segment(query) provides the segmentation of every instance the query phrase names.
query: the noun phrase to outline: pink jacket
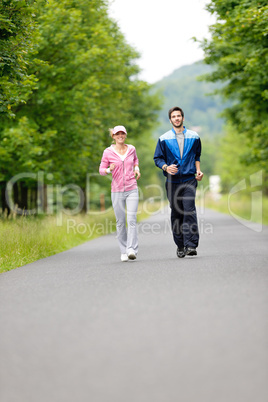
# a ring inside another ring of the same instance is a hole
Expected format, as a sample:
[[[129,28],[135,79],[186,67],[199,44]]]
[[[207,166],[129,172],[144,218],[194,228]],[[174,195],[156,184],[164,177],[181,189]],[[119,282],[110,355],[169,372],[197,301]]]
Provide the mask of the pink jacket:
[[[115,151],[113,145],[112,145],[104,150],[102,158],[99,169],[99,173],[102,175],[107,175],[106,170],[110,165],[110,164],[114,163],[116,168],[112,171],[112,175],[111,192],[123,192],[132,190],[137,188],[137,182],[134,175],[134,166],[139,164],[137,156],[135,147],[131,145],[127,145],[128,149],[125,159],[123,161],[120,157]]]

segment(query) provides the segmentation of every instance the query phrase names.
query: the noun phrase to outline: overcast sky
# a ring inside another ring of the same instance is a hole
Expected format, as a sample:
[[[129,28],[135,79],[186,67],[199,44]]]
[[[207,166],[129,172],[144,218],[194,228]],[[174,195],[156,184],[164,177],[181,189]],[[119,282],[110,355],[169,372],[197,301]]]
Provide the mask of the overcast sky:
[[[215,18],[204,9],[209,0],[109,0],[110,6],[110,15],[118,24],[128,43],[138,51],[142,55],[138,62],[142,70],[140,78],[150,83],[153,83],[172,73],[176,69],[184,65],[188,65],[203,58],[203,53],[198,44],[194,42],[190,39],[194,36],[201,40],[209,35],[208,26],[215,22]]]

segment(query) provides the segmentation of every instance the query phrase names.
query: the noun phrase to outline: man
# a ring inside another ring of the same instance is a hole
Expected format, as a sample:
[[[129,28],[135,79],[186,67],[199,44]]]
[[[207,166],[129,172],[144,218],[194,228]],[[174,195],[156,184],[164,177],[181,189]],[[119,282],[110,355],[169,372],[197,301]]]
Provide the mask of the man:
[[[184,118],[184,111],[180,108],[176,106],[169,110],[169,119],[173,129],[160,136],[155,151],[154,157],[155,165],[161,169],[166,177],[166,189],[171,211],[171,223],[174,241],[177,246],[177,256],[182,259],[186,255],[192,256],[197,255],[197,249],[199,241],[199,235],[195,204],[195,199],[197,182],[202,180],[203,174],[200,169],[201,141],[197,133],[187,129],[183,126]]]

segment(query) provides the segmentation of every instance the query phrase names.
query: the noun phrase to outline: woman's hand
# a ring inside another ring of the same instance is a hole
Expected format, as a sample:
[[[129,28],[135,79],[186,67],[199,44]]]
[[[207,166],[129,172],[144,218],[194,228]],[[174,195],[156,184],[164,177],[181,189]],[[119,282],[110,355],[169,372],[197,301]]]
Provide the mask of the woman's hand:
[[[137,181],[141,176],[141,175],[140,171],[136,170],[134,171],[134,175]]]
[[[113,162],[110,166],[110,170],[112,173],[113,169],[114,171],[115,165]]]

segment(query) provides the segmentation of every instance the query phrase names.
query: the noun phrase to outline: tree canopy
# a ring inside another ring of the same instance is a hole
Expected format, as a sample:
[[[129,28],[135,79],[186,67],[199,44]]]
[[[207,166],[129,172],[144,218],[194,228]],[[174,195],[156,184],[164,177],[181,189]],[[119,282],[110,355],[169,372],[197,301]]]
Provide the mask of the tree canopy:
[[[31,0],[2,0],[0,4],[0,117],[7,115],[14,118],[13,107],[21,103],[25,103],[37,80],[36,76],[29,72],[30,59],[29,55],[33,50],[33,45],[37,35],[36,24],[37,11],[35,5],[37,1]],[[45,5],[45,0],[39,0],[39,4]]]
[[[224,85],[217,91],[227,99],[232,100],[231,106],[226,109],[224,115],[234,128],[234,132],[241,136],[241,141],[247,137],[251,145],[248,152],[242,156],[245,164],[257,164],[267,172],[268,142],[268,102],[268,71],[267,67],[268,61],[268,6],[266,0],[212,0],[207,7],[209,12],[216,15],[217,19],[216,23],[210,27],[211,39],[203,40],[202,45],[205,52],[205,62],[213,66],[213,72],[207,75],[206,79],[213,82],[221,81]]]
[[[22,172],[36,172],[53,173],[54,183],[73,183],[84,188],[86,173],[97,172],[103,150],[111,141],[108,128],[120,124],[126,125],[130,137],[134,133],[136,140],[145,133],[150,137],[150,131],[155,124],[160,104],[159,98],[150,92],[151,86],[138,78],[139,68],[136,61],[139,57],[138,52],[127,43],[116,22],[108,17],[108,3],[104,0],[63,0],[59,2],[55,0],[43,1],[21,1],[9,0],[2,3],[1,18],[7,18],[6,27],[7,37],[4,43],[5,55],[12,57],[12,63],[6,58],[2,67],[2,92],[1,105],[3,117],[0,123],[0,181],[5,183],[13,176]],[[17,14],[18,29],[9,35],[14,19],[10,10],[11,5]]]

